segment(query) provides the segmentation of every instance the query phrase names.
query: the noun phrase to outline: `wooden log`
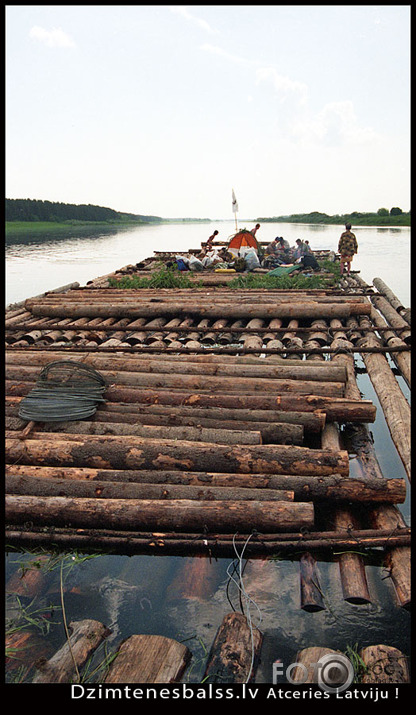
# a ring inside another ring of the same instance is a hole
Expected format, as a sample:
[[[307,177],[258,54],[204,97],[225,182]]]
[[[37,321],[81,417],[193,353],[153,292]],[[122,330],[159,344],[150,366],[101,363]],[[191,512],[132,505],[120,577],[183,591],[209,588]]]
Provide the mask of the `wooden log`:
[[[90,619],[70,623],[69,628],[71,632],[70,638],[52,658],[41,665],[38,665],[38,672],[33,679],[32,683],[69,683],[78,682],[78,672],[85,664],[88,659],[94,651],[109,634],[108,629],[100,622]]]
[[[301,555],[299,562],[300,566],[300,594],[301,608],[308,612],[314,612],[324,610],[325,608],[323,597],[319,581],[319,577],[315,558],[308,552],[306,552]]]
[[[397,312],[400,313],[405,310],[405,307],[399,299],[384,281],[380,277],[375,277],[372,282],[375,287],[388,301]]]
[[[394,348],[398,346],[404,346],[405,342],[392,331],[388,329],[387,323],[377,311],[373,309],[371,316],[373,322],[376,327],[383,328],[382,336],[385,344]],[[398,369],[399,369],[409,388],[411,388],[411,356],[410,352],[398,352],[392,351],[391,357]]]
[[[374,645],[361,649],[359,654],[364,664],[364,671],[361,680],[362,684],[389,684],[410,683],[410,677],[407,657],[400,651],[394,647],[385,645]]]
[[[193,486],[204,489],[211,488],[243,488],[247,490],[280,490],[292,492],[297,501],[331,501],[336,503],[353,502],[376,504],[398,504],[404,502],[406,495],[406,484],[404,479],[351,478],[336,474],[326,475],[318,477],[311,475],[294,475],[250,474],[166,471],[150,470],[117,470],[81,467],[60,467],[24,465],[5,465],[6,481],[10,477],[21,477],[29,479],[74,481],[79,480],[93,482],[127,483],[144,485],[150,495],[152,485],[160,485],[171,494],[174,486]]]
[[[113,683],[139,683],[143,684],[154,683],[173,683],[180,682],[191,659],[191,653],[185,645],[165,636],[140,634],[131,636],[120,645],[115,659],[110,666],[109,671],[104,680],[104,684]]]
[[[409,545],[404,547],[387,549],[386,552],[385,565],[389,572],[395,589],[399,604],[405,609],[410,610],[411,606],[411,550]],[[380,507],[369,512],[369,523],[376,528],[384,529],[399,530],[407,528],[405,522],[399,510],[394,505]]]
[[[335,654],[339,653],[339,651],[324,647],[315,647],[317,646],[303,649],[297,653],[295,661],[297,665],[291,670],[290,674],[291,682],[296,683],[317,683],[318,679],[319,671],[316,665],[323,656]]]
[[[137,387],[185,389],[193,390],[216,391],[227,393],[240,392],[247,394],[257,392],[292,392],[309,395],[313,394],[342,397],[344,392],[344,383],[310,381],[302,380],[255,378],[245,377],[241,378],[228,376],[220,377],[205,375],[169,374],[154,374],[146,372],[123,372],[119,370],[99,370],[102,376],[108,385],[130,386]],[[6,379],[10,380],[37,381],[39,374],[38,368],[7,365],[6,370]]]
[[[398,330],[398,336],[406,343],[410,345],[411,341],[411,330],[409,325],[405,319],[401,317],[385,298],[378,296],[372,296],[371,300],[373,304],[382,314],[393,329]]]
[[[228,441],[227,436],[221,433],[225,431],[232,431],[230,438],[238,442],[236,434],[253,433],[258,432],[261,438],[259,443],[268,444],[286,444],[303,445],[305,427],[301,424],[239,421],[225,420],[220,421],[212,418],[193,417],[181,414],[173,415],[170,410],[168,414],[149,413],[144,415],[132,412],[126,412],[121,413],[108,411],[96,412],[91,421],[95,425],[101,424],[103,429],[108,425],[110,433],[114,422],[117,426],[122,418],[125,433],[140,434],[140,427],[148,425],[153,425],[160,428],[164,425],[170,427],[181,426],[198,428],[201,435],[201,428],[205,428],[206,436],[202,441],[209,441],[208,437],[210,430],[221,434],[219,441]],[[17,408],[6,407],[6,416],[5,423],[6,429],[22,430],[27,422],[17,416]],[[43,429],[47,430],[57,423],[43,423]],[[60,428],[66,431],[66,425]],[[254,437],[249,439],[254,442]],[[147,434],[151,435],[147,429]]]
[[[6,437],[6,458],[13,462],[51,466],[85,466],[124,469],[180,469],[184,471],[212,471],[245,473],[258,472],[276,474],[322,475],[336,473],[348,475],[349,471],[348,453],[344,450],[339,452],[288,445],[228,445],[169,440],[154,440],[131,436],[123,437],[108,435],[103,436],[91,435],[84,439],[80,436],[57,433],[32,433],[31,439],[21,440],[11,437]]]
[[[373,441],[369,434],[367,425],[349,425],[349,440],[354,451],[357,455],[357,462],[365,479],[378,479],[381,483],[384,478],[375,451]],[[405,608],[410,608],[411,596],[410,552],[407,547],[395,548],[386,543],[386,564],[391,573],[399,603]],[[392,532],[398,529],[406,527],[403,517],[395,506],[381,505],[370,511],[370,519],[380,528],[390,528]],[[346,364],[350,375],[346,391],[349,396],[354,396],[358,391],[353,369],[354,361],[352,357],[344,355],[337,358]]]
[[[317,395],[313,393],[306,395],[291,393],[256,394],[244,395],[235,393],[223,394],[209,394],[201,392],[191,392],[176,390],[157,390],[145,388],[121,387],[109,386],[105,392],[105,398],[108,403],[139,403],[177,406],[210,407],[218,407],[230,409],[259,410],[266,410],[270,409],[294,412],[313,412],[319,410],[324,411],[328,421],[375,422],[376,409],[370,400],[355,400]],[[15,396],[22,397],[28,394],[33,388],[33,382],[17,381],[6,380],[6,396]]]
[[[27,300],[25,306],[34,316],[60,317],[127,317],[132,318],[164,316],[178,317],[194,314],[204,317],[237,319],[242,318],[270,318],[279,317],[308,319],[322,317],[335,317],[346,318],[353,314],[368,314],[371,306],[364,303],[317,303],[310,302],[276,303],[257,305],[243,305],[232,302],[211,304],[194,302],[178,303],[163,302],[157,303],[125,303],[117,305],[112,303],[92,305],[87,302],[83,304],[72,304],[64,301],[52,303],[39,302]]]
[[[174,578],[166,589],[166,601],[170,604],[176,601],[188,600],[202,602],[209,601],[213,596],[218,586],[218,572],[212,559],[202,556],[184,558],[178,568]]]
[[[236,612],[226,614],[218,630],[210,651],[203,678],[204,682],[217,683],[245,683],[254,680],[259,661],[263,637],[260,631],[254,626],[250,627],[245,616]]]
[[[344,599],[348,602],[358,604],[368,603],[371,602],[365,570],[365,565],[362,556],[356,553],[347,552],[339,556],[339,565],[340,575]],[[352,528],[358,529],[360,525],[359,521],[349,506],[339,507],[333,513],[333,524],[337,530],[346,532]],[[340,438],[338,429],[333,423],[326,426],[322,434],[322,443],[325,447],[336,451],[340,449]],[[382,484],[385,480],[379,480]]]
[[[331,556],[334,549],[375,549],[389,545],[396,547],[408,546],[411,541],[410,529],[396,535],[386,531],[364,530],[353,532],[347,537],[340,536],[338,532],[318,532],[311,534],[306,538],[300,533],[290,534],[291,540],[285,533],[262,534],[254,538],[253,533],[242,535],[218,533],[212,535],[205,533],[182,534],[175,532],[164,532],[136,533],[118,530],[62,527],[39,527],[23,525],[13,528],[10,524],[6,530],[6,541],[10,546],[35,548],[33,546],[50,548],[51,543],[67,550],[76,548],[89,550],[96,549],[124,554],[150,554],[190,556],[199,554],[211,557],[235,557],[235,549],[246,549],[246,556],[260,556],[275,555],[277,551],[287,554],[299,554],[299,551],[312,549]]]
[[[96,480],[45,479],[41,477],[17,475],[8,475],[6,479],[6,490],[8,494],[34,496],[60,496],[82,498],[117,499],[136,499],[157,500],[172,499],[177,500],[182,499],[202,501],[231,501],[242,500],[255,501],[259,500],[268,501],[293,501],[294,495],[293,491],[285,490],[225,486],[217,487],[203,487],[192,485],[165,484],[161,485],[145,483],[100,481]]]
[[[6,583],[6,594],[16,594],[20,597],[31,599],[41,594],[45,584],[45,570],[41,568],[49,561],[49,556],[40,554],[39,556],[33,557],[29,563],[25,563],[25,570],[17,570]]]
[[[384,356],[379,354],[367,354],[362,355],[370,379],[378,396],[394,444],[405,468],[408,479],[411,480],[411,455],[410,422],[410,407],[399,386]],[[359,343],[365,345],[373,345],[377,340],[374,336],[368,335]]]
[[[225,532],[247,531],[254,527],[260,531],[295,531],[304,527],[309,528],[313,527],[314,515],[313,504],[307,503],[244,501],[198,502],[190,500],[161,500],[109,499],[105,500],[86,498],[6,496],[6,521],[11,524],[22,524],[29,518],[35,524],[54,526],[94,527],[121,528],[135,531],[139,529],[187,531],[204,532],[221,530]]]
[[[153,439],[162,439],[195,441],[228,444],[262,444],[261,433],[257,431],[241,430],[226,430],[211,428],[184,426],[165,426],[129,424],[115,422],[105,423],[85,421],[77,421],[66,423],[43,423],[41,430],[34,430],[39,433],[54,432],[64,432],[68,434],[91,435],[101,435],[126,436],[130,435]]]

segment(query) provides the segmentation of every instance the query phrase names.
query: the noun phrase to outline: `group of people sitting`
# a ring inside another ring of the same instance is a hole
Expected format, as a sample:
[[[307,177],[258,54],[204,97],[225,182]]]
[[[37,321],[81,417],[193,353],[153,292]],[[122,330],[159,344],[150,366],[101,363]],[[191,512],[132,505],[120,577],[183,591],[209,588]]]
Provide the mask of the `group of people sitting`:
[[[297,239],[294,246],[290,246],[289,242],[282,237],[277,237],[266,247],[261,266],[273,268],[284,265],[302,264],[302,267],[306,267],[315,270],[319,269],[319,265],[308,242]]]

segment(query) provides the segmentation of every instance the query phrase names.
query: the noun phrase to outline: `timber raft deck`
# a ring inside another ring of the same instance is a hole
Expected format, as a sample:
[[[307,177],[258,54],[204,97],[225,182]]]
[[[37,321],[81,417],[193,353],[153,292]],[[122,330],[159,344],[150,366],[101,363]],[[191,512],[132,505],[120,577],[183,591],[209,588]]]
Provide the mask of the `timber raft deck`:
[[[6,308],[6,544],[12,547],[106,550],[114,553],[233,557],[236,548],[250,556],[286,555],[299,559],[302,609],[311,611],[323,609],[314,558],[337,559],[344,600],[357,604],[371,602],[365,571],[366,555],[383,554],[400,607],[410,609],[410,531],[400,511],[410,485],[410,406],[395,375],[400,374],[410,390],[410,310],[403,307],[380,278],[369,287],[356,275],[342,278],[340,287],[316,290],[231,290],[226,285],[233,275],[206,272],[194,276],[199,285],[191,289],[110,289],[106,275],[81,287],[76,283]],[[20,403],[33,390],[43,367],[67,360],[94,368],[105,381],[104,400],[90,417],[79,420],[39,422],[19,418]],[[137,636],[130,637],[120,648],[115,669],[105,682],[128,682],[134,660],[142,682],[179,682],[190,656],[185,646],[160,636]],[[251,647],[258,659],[262,635],[255,629],[253,643],[244,615],[235,613],[226,616],[214,642],[206,674],[223,672],[216,682],[244,682]],[[382,474],[368,426],[376,420],[376,406],[360,394],[355,377],[354,355],[362,356],[408,479]],[[93,649],[106,635],[105,626],[92,620],[75,623],[73,638]],[[221,645],[226,639],[241,656],[241,669],[220,659]],[[386,650],[388,662],[403,655],[387,646],[373,646],[361,654],[369,662]],[[136,267],[128,266],[110,275],[150,274],[153,258]],[[311,663],[331,649],[307,648],[298,655],[299,663]],[[359,474],[350,474],[349,451],[355,453]],[[33,682],[53,682],[53,668]],[[92,631],[98,643],[90,644]]]

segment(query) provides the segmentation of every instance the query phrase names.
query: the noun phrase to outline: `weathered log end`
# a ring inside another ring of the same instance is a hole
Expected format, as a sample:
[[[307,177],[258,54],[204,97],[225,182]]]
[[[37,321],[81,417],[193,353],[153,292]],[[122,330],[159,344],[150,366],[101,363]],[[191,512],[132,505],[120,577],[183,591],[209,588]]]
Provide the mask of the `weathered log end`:
[[[164,636],[139,634],[131,636],[120,645],[116,658],[113,662],[104,683],[171,683],[180,681],[191,658],[191,653],[185,645]]]
[[[204,676],[204,682],[233,683],[243,683],[254,679],[259,660],[263,637],[260,631],[255,626],[250,628],[245,616],[236,612],[226,614],[218,630],[210,651]]]

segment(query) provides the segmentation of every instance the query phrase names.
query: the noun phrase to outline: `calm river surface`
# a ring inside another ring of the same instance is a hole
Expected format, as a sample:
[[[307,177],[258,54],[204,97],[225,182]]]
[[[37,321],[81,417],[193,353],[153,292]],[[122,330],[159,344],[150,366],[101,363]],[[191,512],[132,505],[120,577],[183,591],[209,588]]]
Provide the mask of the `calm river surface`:
[[[201,683],[207,653],[224,616],[232,610],[240,610],[239,594],[229,575],[233,559],[204,560],[177,557],[100,555],[84,561],[81,555],[69,555],[63,561],[64,602],[67,622],[91,618],[100,620],[113,629],[106,648],[111,652],[128,636],[137,633],[165,635],[185,642],[194,657],[184,678],[186,682]],[[322,612],[308,613],[301,610],[299,602],[299,565],[297,560],[268,560],[265,568],[250,559],[244,571],[244,584],[255,603],[250,606],[251,621],[264,633],[261,664],[256,679],[257,683],[272,683],[272,663],[280,658],[286,668],[300,649],[319,645],[341,650],[378,644],[394,646],[410,657],[410,614],[397,605],[392,584],[385,569],[377,564],[369,564],[366,568],[372,602],[367,605],[352,605],[343,600],[337,563],[319,562],[320,584],[326,607]],[[41,244],[35,240],[6,246],[6,305],[76,281],[81,284],[152,255],[153,251],[172,250],[183,252],[199,246],[216,228],[224,241],[234,232],[234,222],[216,222],[211,224],[172,224],[148,226],[92,236],[57,237]],[[359,250],[352,266],[369,285],[376,276],[382,278],[406,307],[410,307],[410,229],[355,227]],[[34,599],[7,596],[7,618],[21,625],[31,613],[41,621],[37,628],[31,627],[32,636],[39,641],[39,655],[49,657],[65,642],[60,595],[60,567],[45,569],[39,595]],[[283,235],[293,245],[297,237],[309,240],[312,248],[336,250],[342,226],[326,226],[264,223],[257,236],[264,242]],[[407,477],[393,445],[375,393],[367,376],[359,374],[358,379],[361,392],[377,406],[377,421],[370,426],[381,467],[386,477]],[[204,561],[204,592],[186,594],[180,591],[189,569],[200,569]],[[8,552],[6,556],[6,581],[32,559],[33,555]],[[27,676],[14,661],[7,674],[8,682],[30,682],[34,672]],[[410,526],[410,501],[409,496],[401,510]],[[239,228],[253,226],[239,221]],[[354,455],[350,455],[352,472],[354,468]],[[91,682],[100,678],[91,674]],[[364,366],[357,357],[357,367]],[[103,649],[97,659],[105,656]]]

